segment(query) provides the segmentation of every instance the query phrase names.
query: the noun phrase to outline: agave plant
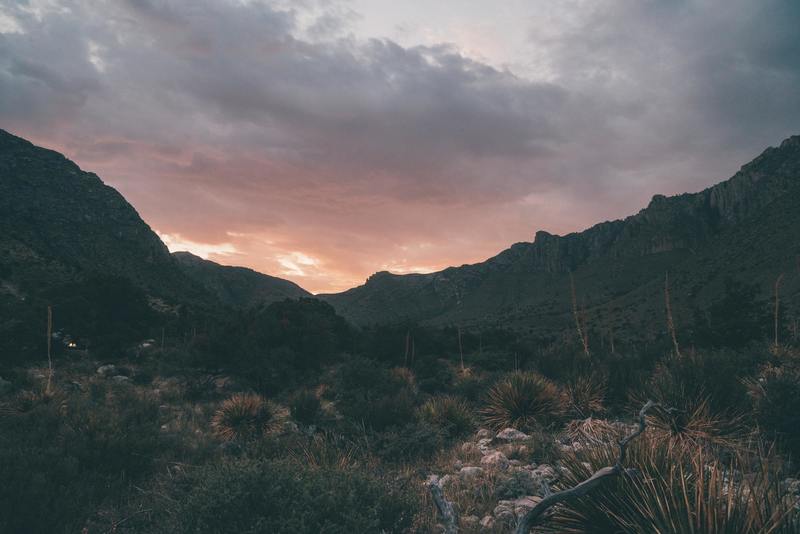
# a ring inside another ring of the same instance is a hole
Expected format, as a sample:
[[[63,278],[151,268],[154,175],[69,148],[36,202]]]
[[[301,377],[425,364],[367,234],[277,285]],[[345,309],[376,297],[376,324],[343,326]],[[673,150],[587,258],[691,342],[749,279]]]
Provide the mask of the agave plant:
[[[535,373],[516,372],[495,384],[488,393],[487,402],[481,413],[486,424],[495,429],[511,427],[523,430],[529,430],[538,426],[544,426],[560,419],[565,411],[565,402],[564,397],[558,387],[551,381]]]
[[[277,428],[281,421],[280,412],[273,403],[256,394],[236,394],[223,402],[212,418],[211,425],[216,435],[226,441],[243,441],[257,438]]]

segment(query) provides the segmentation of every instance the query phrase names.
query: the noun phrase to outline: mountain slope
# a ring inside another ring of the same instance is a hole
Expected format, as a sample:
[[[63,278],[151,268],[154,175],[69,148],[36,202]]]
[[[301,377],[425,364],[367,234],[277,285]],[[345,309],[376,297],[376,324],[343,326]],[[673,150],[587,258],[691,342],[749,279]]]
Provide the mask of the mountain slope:
[[[217,296],[222,303],[230,306],[249,307],[260,304],[266,304],[290,298],[312,297],[310,293],[291,281],[263,274],[247,268],[221,265],[209,260],[205,260],[188,252],[174,252],[173,257],[177,259],[183,270],[188,276]]]
[[[430,274],[398,275],[382,272],[370,277],[364,285],[338,294],[322,295],[338,312],[358,324],[410,321],[432,324],[446,324],[507,326],[534,332],[550,332],[569,323],[571,314],[569,272],[573,274],[581,303],[602,327],[651,330],[663,323],[663,283],[665,272],[669,270],[676,308],[685,321],[689,307],[701,307],[713,300],[726,275],[757,281],[765,291],[778,272],[785,272],[784,291],[793,296],[800,290],[796,263],[800,242],[800,135],[785,140],[778,148],[770,148],[728,180],[698,193],[666,197],[657,194],[646,209],[625,219],[598,224],[582,232],[559,236],[538,232],[533,243],[518,243],[483,263],[454,267]]]
[[[179,269],[163,243],[138,214],[117,191],[103,183],[95,174],[86,172],[57,152],[37,147],[27,141],[0,130],[0,249],[4,251],[0,259],[0,268],[5,285],[23,293],[36,292],[48,286],[68,282],[92,273],[126,277],[149,292],[174,298],[197,296],[197,288]]]

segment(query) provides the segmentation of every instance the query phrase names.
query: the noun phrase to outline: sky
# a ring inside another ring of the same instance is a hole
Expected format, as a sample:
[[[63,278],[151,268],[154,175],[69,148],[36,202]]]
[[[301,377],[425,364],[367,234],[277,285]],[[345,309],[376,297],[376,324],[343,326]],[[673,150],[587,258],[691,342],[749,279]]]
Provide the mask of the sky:
[[[731,176],[743,164],[800,129],[800,4],[795,0],[403,0],[294,0],[0,0],[0,128],[61,152],[120,191],[172,250],[188,250],[223,264],[240,265],[293,280],[312,292],[335,292],[359,285],[374,271],[423,272],[485,260],[518,241],[532,241],[537,230],[563,234],[636,213],[655,195],[700,190]]]

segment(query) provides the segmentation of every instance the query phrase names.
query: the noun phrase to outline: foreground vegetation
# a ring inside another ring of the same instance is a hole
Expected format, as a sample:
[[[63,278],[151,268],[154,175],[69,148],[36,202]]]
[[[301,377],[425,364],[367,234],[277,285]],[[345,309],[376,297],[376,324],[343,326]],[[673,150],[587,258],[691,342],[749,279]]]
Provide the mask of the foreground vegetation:
[[[32,367],[12,361],[0,370],[0,532],[436,532],[441,520],[425,482],[430,474],[445,476],[444,497],[455,506],[463,532],[511,532],[520,516],[544,494],[575,486],[599,468],[614,464],[617,443],[641,404],[650,398],[664,407],[649,414],[647,431],[631,445],[625,464],[638,472],[606,482],[598,491],[554,508],[534,532],[800,532],[795,509],[800,490],[795,459],[800,452],[800,349],[790,330],[781,330],[777,346],[756,332],[747,339],[725,335],[726,327],[738,332],[764,321],[764,314],[734,315],[722,307],[676,344],[665,333],[663,342],[587,347],[571,330],[556,338],[527,340],[503,331],[428,330],[412,325],[355,331],[320,302],[302,299],[259,308],[197,330],[188,318],[164,328],[164,342],[141,345],[116,336],[98,350],[61,351],[54,359],[52,380],[45,360]]]

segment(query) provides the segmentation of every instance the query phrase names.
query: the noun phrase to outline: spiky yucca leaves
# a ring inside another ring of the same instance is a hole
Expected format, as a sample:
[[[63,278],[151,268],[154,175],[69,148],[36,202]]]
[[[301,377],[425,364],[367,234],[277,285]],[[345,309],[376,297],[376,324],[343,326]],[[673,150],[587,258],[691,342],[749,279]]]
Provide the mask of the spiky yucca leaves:
[[[602,414],[605,410],[605,401],[607,389],[606,381],[603,377],[596,375],[580,376],[569,383],[566,388],[566,396],[568,403],[568,408],[576,417],[585,418]]]
[[[557,386],[549,380],[535,373],[516,372],[499,381],[489,391],[486,404],[481,413],[486,424],[496,430],[508,427],[512,427],[522,430],[529,430],[538,426],[545,426],[554,422],[561,418],[565,411],[565,403],[563,395]]]
[[[211,424],[215,434],[222,439],[228,441],[244,441],[258,438],[271,431],[276,429],[280,423],[280,413],[277,407],[271,402],[256,394],[236,394],[224,401],[213,417]]]
[[[463,399],[453,396],[439,396],[428,399],[419,409],[419,415],[421,419],[443,430],[451,437],[462,437],[468,435],[474,430],[475,422],[471,408]]]
[[[626,430],[622,424],[611,423],[603,419],[598,419],[590,417],[582,420],[574,420],[569,422],[564,429],[563,435],[569,438],[570,443],[593,444],[597,445],[604,444],[613,447],[623,437]]]
[[[781,475],[769,457],[741,458],[723,464],[711,454],[700,449],[693,451],[672,447],[665,441],[645,435],[630,445],[625,465],[638,469],[638,474],[609,480],[600,488],[556,510],[552,518],[540,528],[540,532],[555,533],[685,533],[744,534],[793,532],[794,508],[782,495],[780,485]],[[572,487],[589,477],[598,469],[616,463],[618,451],[615,447],[596,446],[566,455],[561,462],[565,468],[559,486]]]
[[[740,415],[722,415],[712,413],[708,397],[703,397],[696,400],[684,399],[679,409],[670,411],[662,409],[655,410],[649,414],[647,419],[650,430],[654,438],[668,443],[672,446],[687,449],[707,448],[724,449],[730,451],[737,451],[747,443],[750,432],[746,428]]]

